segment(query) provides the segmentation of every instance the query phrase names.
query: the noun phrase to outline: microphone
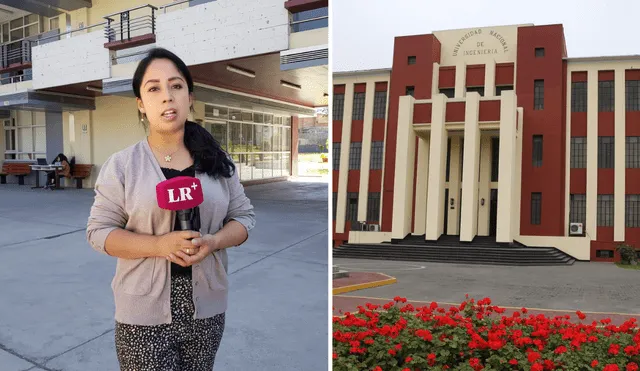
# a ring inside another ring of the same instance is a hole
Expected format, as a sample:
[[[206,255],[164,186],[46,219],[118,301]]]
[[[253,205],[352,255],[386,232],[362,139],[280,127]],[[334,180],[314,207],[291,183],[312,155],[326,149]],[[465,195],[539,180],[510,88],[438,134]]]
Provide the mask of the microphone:
[[[198,206],[202,203],[204,198],[200,180],[196,177],[180,176],[163,181],[156,186],[157,201],[160,208],[167,210],[176,211],[178,220],[180,221],[180,226],[182,230],[186,230],[199,231],[200,227],[199,209]]]

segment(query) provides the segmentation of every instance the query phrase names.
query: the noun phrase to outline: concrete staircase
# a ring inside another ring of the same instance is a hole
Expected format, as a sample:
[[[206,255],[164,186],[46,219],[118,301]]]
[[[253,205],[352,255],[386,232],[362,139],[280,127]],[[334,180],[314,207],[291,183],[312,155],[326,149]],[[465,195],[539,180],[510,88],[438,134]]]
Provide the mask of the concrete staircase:
[[[477,237],[471,242],[460,242],[458,236],[443,236],[436,241],[425,241],[423,236],[409,236],[401,240],[393,240],[389,243],[373,244],[344,244],[333,249],[333,258],[344,258],[403,261],[498,265],[521,266],[538,266],[571,265],[575,262],[574,258],[553,247],[529,247],[517,242],[511,245],[498,244],[493,237]]]

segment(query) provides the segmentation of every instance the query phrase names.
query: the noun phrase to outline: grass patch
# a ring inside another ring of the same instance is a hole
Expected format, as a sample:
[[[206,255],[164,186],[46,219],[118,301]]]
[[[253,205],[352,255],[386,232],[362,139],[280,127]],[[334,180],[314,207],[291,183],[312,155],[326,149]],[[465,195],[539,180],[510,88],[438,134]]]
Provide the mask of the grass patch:
[[[634,265],[624,265],[620,263],[615,263],[616,265],[617,266],[624,269],[636,270],[640,270],[640,264]]]
[[[306,153],[304,154],[299,154],[298,157],[298,161],[301,162],[307,162],[322,163],[321,154],[319,153]]]

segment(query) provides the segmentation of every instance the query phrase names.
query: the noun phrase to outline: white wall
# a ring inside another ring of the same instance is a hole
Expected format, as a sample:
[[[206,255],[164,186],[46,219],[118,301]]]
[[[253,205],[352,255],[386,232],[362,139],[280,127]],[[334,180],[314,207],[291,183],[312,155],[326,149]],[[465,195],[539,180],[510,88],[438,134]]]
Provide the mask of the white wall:
[[[157,46],[169,49],[183,59],[187,65],[193,65],[281,51],[289,47],[288,13],[282,0],[219,0],[188,8],[158,15],[156,34]]]
[[[110,74],[110,65],[109,50],[104,47],[105,40],[103,29],[86,34],[75,35],[70,38],[34,47],[32,51],[33,55],[33,89],[39,89],[109,78]]]

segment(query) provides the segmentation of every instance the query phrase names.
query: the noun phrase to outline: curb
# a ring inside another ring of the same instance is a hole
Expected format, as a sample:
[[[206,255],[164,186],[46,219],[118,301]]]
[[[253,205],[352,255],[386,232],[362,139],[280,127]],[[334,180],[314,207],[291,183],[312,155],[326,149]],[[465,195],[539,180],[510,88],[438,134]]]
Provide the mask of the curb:
[[[389,278],[383,280],[373,281],[352,285],[332,289],[332,294],[336,295],[350,292],[364,289],[378,287],[393,284],[397,282],[397,278],[386,275],[387,274],[377,273]]]

